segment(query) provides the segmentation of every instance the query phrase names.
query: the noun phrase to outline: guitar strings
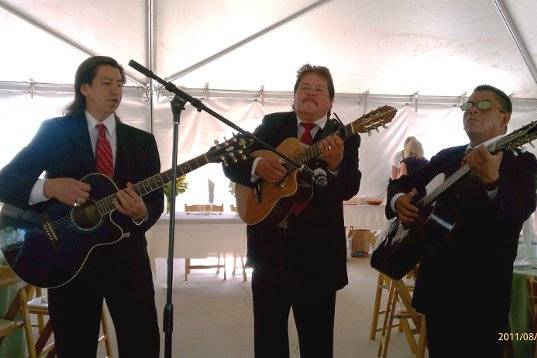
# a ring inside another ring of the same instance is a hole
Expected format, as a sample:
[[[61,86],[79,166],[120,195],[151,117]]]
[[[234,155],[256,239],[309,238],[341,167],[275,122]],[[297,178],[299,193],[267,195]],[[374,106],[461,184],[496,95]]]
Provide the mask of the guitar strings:
[[[93,204],[77,211],[72,215],[68,215],[55,221],[50,223],[54,229],[61,229],[65,227],[75,226],[77,220],[84,216],[99,214],[101,217],[116,209],[115,207],[109,208],[110,204],[108,202],[115,198],[117,193],[115,193],[97,201]],[[164,186],[173,179],[169,175],[173,172],[173,168],[164,172],[157,174],[138,183],[133,186],[136,190],[137,186],[146,189],[145,183],[148,183],[150,190],[143,194],[144,195]],[[195,169],[208,163],[207,153],[206,153],[176,166],[175,171],[180,172],[180,176],[186,174],[182,167],[187,167],[189,170],[185,172],[193,171],[191,165],[194,164]],[[240,137],[235,137],[238,141],[238,147],[245,149],[247,144],[240,141]],[[97,204],[97,203],[101,202],[106,210],[102,215]],[[221,145],[223,149],[235,147],[225,144],[230,141],[227,141]],[[151,184],[151,180],[157,185],[155,188]]]

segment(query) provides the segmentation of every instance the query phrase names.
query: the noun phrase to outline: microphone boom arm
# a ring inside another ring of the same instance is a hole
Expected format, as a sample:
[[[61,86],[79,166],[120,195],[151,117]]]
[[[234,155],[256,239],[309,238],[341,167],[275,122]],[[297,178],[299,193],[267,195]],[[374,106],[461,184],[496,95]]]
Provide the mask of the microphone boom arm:
[[[129,66],[146,76],[154,80],[163,85],[165,89],[179,97],[185,101],[191,103],[196,108],[198,112],[204,111],[242,134],[246,137],[251,139],[259,144],[266,149],[271,151],[292,165],[297,169],[303,170],[304,166],[297,163],[290,158],[255,136],[251,133],[243,129],[216,112],[202,103],[202,101],[191,96],[177,87],[176,85],[171,82],[166,81],[155,74],[150,70],[144,66],[133,60],[129,60]]]

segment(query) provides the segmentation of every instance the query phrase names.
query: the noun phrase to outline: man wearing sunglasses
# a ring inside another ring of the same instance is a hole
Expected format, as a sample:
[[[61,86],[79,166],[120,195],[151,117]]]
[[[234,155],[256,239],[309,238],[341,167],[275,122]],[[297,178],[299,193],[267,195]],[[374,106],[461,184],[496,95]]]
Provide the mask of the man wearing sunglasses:
[[[416,195],[424,192],[425,185],[438,174],[452,175],[465,162],[469,165],[471,173],[439,198],[436,204],[455,210],[457,220],[451,232],[444,238],[437,238],[434,247],[428,247],[422,257],[414,291],[413,306],[426,317],[428,346],[431,358],[463,356],[462,352],[469,347],[483,357],[501,357],[504,342],[499,339],[501,333],[509,332],[508,322],[513,264],[516,255],[519,235],[523,223],[536,208],[535,197],[537,173],[537,162],[534,155],[520,151],[499,153],[492,156],[485,146],[506,133],[512,110],[511,100],[503,91],[488,85],[477,86],[466,103],[462,104],[464,128],[470,140],[470,144],[442,150],[432,158],[428,165],[408,176],[404,176],[388,184],[388,203],[386,211],[388,219],[397,215],[402,223],[411,224],[418,216],[419,208],[414,205]]]

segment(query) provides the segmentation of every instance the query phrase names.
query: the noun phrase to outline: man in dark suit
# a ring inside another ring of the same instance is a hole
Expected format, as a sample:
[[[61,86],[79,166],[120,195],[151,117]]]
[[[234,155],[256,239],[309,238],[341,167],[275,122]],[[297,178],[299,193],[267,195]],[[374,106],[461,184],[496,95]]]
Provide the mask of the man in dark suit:
[[[307,164],[313,169],[320,167],[326,171],[328,184],[322,188],[315,188],[313,196],[308,204],[299,204],[283,222],[276,226],[248,225],[247,230],[247,249],[248,263],[254,268],[252,282],[254,313],[255,357],[289,357],[288,326],[289,311],[292,307],[299,338],[301,357],[332,357],[334,320],[336,292],[347,284],[345,234],[342,201],[350,198],[358,192],[361,175],[358,169],[359,136],[355,135],[344,141],[333,133],[338,125],[328,118],[334,96],[334,88],[330,72],[326,67],[305,65],[298,72],[294,90],[294,112],[274,113],[266,116],[253,134],[275,148],[288,137],[299,138],[304,142],[320,142],[321,154],[320,159]],[[232,181],[252,187],[258,179],[273,183],[279,182],[286,175],[286,170],[278,159],[262,157],[225,169],[226,174]]]
[[[118,187],[124,189],[118,192],[114,204],[125,232],[130,236],[110,246],[97,247],[92,251],[83,267],[76,277],[65,285],[48,290],[49,310],[58,357],[95,357],[103,300],[105,299],[115,326],[120,357],[158,357],[160,339],[154,299],[154,289],[144,233],[156,222],[163,210],[163,190],[157,190],[141,198],[131,187],[132,184],[160,172],[160,162],[155,140],[152,135],[120,122],[114,114],[122,99],[122,90],[125,79],[123,69],[113,58],[96,55],[86,60],[79,66],[75,78],[75,100],[68,108],[65,116],[45,121],[34,138],[0,173],[0,200],[21,207],[32,205],[45,206],[49,203],[59,202],[71,206],[83,205],[90,197],[92,187],[79,179],[96,171],[113,178]],[[46,178],[38,179],[43,171]]]
[[[417,218],[419,210],[414,204],[413,198],[418,192],[423,191],[426,184],[439,173],[449,176],[465,162],[469,165],[472,174],[439,198],[436,204],[456,211],[456,225],[446,238],[426,237],[439,247],[428,246],[421,260],[413,298],[413,306],[426,316],[428,347],[432,357],[476,356],[472,352],[477,351],[481,357],[500,357],[503,346],[499,334],[508,332],[508,319],[513,263],[517,253],[518,239],[522,224],[536,208],[535,200],[537,165],[535,157],[531,153],[506,151],[493,155],[484,147],[506,132],[512,109],[511,100],[502,91],[492,86],[484,85],[477,87],[462,108],[464,112],[464,127],[471,144],[443,150],[433,157],[428,165],[408,176],[404,176],[388,184],[388,203],[386,210],[388,219],[397,215],[401,222],[410,224]]]

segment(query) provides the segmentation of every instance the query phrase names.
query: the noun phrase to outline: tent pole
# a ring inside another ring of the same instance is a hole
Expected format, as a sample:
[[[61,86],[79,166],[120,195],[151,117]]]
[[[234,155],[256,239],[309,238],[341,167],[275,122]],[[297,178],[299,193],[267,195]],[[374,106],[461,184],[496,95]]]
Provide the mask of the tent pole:
[[[497,8],[499,13],[502,18],[512,37],[524,60],[536,84],[537,84],[537,69],[536,65],[528,51],[526,45],[519,32],[515,23],[510,14],[508,9],[503,0],[493,0]]]
[[[254,40],[279,27],[323,5],[332,0],[319,0],[314,3],[302,9],[279,21],[269,26],[222,50],[180,71],[164,79],[167,81],[173,81],[217,59],[228,53],[233,51]]]
[[[155,52],[154,44],[155,44],[155,17],[155,0],[147,0],[146,17],[147,34],[146,41],[146,62],[150,70],[153,71],[155,66],[154,60]],[[154,81],[149,78],[148,87],[149,113],[150,125],[150,131],[153,135],[154,131]]]

